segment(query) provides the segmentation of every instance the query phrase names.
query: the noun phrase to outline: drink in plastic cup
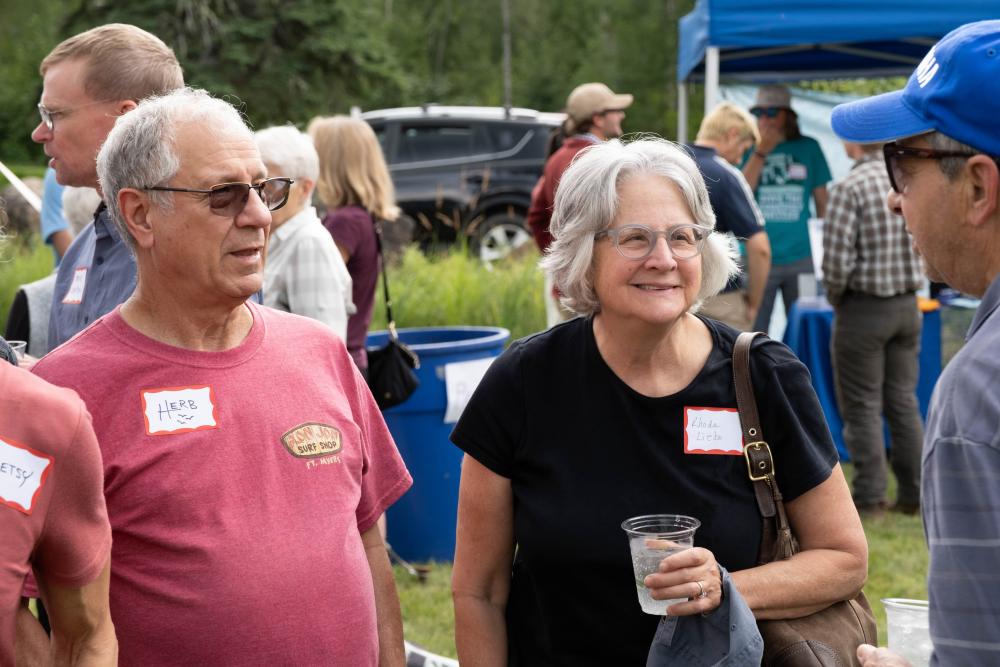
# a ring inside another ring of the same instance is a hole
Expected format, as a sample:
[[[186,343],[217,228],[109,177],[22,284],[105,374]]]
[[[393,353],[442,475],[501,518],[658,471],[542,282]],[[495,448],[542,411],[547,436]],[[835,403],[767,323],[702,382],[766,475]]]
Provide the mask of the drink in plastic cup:
[[[906,658],[915,667],[925,667],[929,664],[932,651],[932,645],[929,633],[928,601],[896,598],[881,599],[885,610],[887,619],[888,648]]]
[[[27,345],[26,341],[10,340],[6,342],[12,349],[16,356],[17,360],[22,360],[26,353],[26,349]]]
[[[644,582],[646,576],[657,571],[660,562],[665,558],[679,551],[692,547],[694,534],[701,521],[688,516],[668,514],[656,514],[639,516],[628,519],[621,524],[627,534],[629,541],[636,587],[640,605],[645,614],[664,615],[668,606],[687,599],[654,600]]]

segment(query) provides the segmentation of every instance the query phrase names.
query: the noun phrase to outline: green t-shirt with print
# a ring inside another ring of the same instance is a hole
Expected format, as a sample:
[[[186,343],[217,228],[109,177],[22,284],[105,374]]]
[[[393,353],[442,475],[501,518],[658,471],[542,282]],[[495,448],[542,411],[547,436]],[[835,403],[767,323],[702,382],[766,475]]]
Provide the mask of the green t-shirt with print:
[[[802,259],[811,255],[808,232],[808,220],[810,216],[810,199],[814,188],[823,186],[831,180],[829,168],[818,142],[810,137],[802,137],[780,143],[766,158],[755,194],[759,207],[764,218],[772,252],[772,263],[777,264],[788,264]]]

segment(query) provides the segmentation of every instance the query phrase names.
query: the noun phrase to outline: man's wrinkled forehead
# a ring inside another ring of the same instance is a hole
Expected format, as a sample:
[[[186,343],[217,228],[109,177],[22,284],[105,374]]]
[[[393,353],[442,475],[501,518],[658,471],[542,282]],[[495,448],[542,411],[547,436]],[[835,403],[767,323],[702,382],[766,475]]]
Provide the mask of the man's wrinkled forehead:
[[[179,161],[178,174],[197,172],[198,176],[218,183],[250,180],[255,181],[266,177],[267,171],[252,133],[245,124],[234,122],[224,117],[214,124],[208,119],[194,119],[181,121],[175,125],[171,137],[175,154]]]

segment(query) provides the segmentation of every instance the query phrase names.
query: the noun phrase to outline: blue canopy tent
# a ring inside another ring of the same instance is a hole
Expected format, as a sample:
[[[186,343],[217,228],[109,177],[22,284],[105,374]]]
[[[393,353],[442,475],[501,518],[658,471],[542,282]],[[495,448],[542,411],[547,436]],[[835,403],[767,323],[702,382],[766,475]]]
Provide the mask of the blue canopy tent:
[[[679,140],[684,141],[687,123],[687,83],[702,80],[705,85],[705,109],[711,109],[717,102],[720,76],[746,82],[764,82],[853,77],[909,75],[935,41],[952,29],[967,22],[1000,17],[1000,0],[878,0],[723,0],[698,0],[693,11],[680,19],[677,75],[679,87]]]

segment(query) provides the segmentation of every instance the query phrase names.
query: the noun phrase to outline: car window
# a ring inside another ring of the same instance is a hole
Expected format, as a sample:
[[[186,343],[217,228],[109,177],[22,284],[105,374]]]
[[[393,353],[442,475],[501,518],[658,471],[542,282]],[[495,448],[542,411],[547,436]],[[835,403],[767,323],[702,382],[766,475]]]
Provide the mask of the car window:
[[[410,162],[462,157],[468,156],[474,152],[473,131],[470,126],[448,125],[421,125],[401,126],[396,158],[396,162]]]
[[[489,132],[494,150],[498,152],[502,152],[512,149],[521,141],[529,128],[523,126],[507,124],[494,124],[489,126]]]

